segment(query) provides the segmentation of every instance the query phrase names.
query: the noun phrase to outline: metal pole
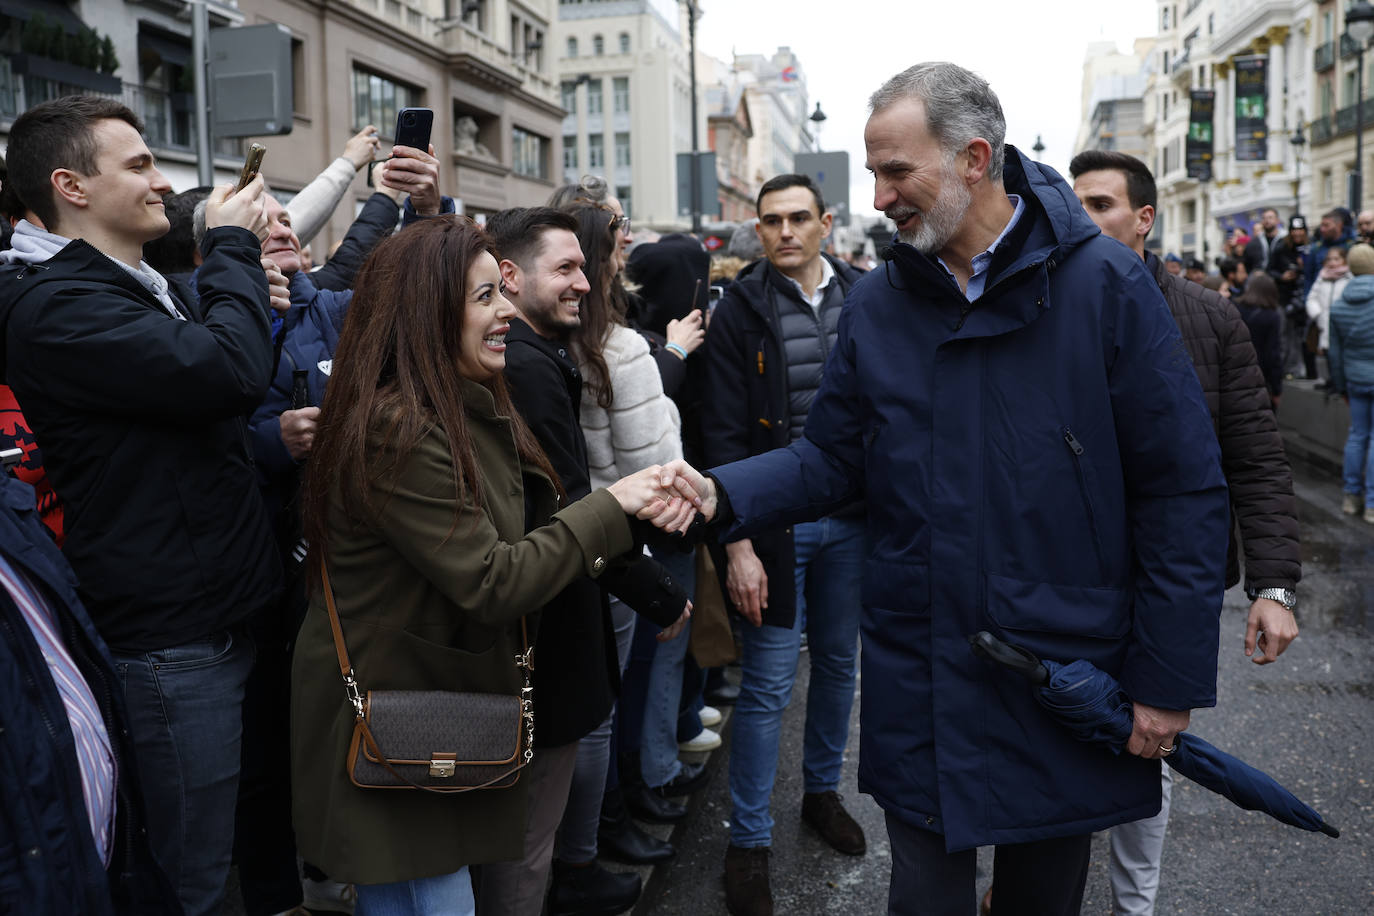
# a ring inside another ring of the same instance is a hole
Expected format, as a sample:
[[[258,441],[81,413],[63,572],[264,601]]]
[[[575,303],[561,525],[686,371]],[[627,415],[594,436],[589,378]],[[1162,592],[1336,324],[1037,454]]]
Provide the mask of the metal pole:
[[[691,230],[695,235],[702,232],[701,195],[698,146],[698,112],[695,49],[695,34],[696,4],[695,0],[686,0],[689,20],[689,65],[691,100],[690,106],[691,116],[691,154],[690,158]]]
[[[196,138],[197,173],[199,185],[208,186],[214,184],[214,169],[210,134],[207,45],[208,39],[208,10],[205,0],[190,0],[192,11],[192,34]]]
[[[1355,148],[1355,167],[1352,175],[1351,198],[1350,208],[1353,214],[1360,213],[1362,200],[1362,160],[1363,106],[1363,65],[1364,49],[1362,44],[1357,52],[1357,92]]]

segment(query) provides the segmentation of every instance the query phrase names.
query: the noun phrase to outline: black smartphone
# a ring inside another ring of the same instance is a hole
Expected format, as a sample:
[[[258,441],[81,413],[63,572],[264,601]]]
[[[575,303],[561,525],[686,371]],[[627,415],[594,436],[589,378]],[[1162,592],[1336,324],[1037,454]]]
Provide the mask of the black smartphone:
[[[258,143],[252,143],[245,159],[235,191],[236,193],[246,187],[259,174],[262,162],[266,152],[266,147]]]
[[[393,145],[407,146],[427,153],[430,140],[434,115],[433,110],[425,108],[405,108],[398,112],[394,136]]]

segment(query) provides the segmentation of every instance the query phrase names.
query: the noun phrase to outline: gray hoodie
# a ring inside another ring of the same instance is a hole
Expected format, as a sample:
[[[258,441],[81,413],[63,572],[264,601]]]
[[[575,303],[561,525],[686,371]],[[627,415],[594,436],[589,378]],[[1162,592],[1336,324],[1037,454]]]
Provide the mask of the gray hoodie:
[[[0,252],[0,264],[40,264],[52,258],[70,243],[70,239],[39,228],[26,220],[21,220],[14,228],[10,241],[10,248]],[[168,291],[167,281],[144,261],[140,261],[137,269],[117,259],[109,259],[128,272],[159,300],[171,316],[180,320],[185,320]]]

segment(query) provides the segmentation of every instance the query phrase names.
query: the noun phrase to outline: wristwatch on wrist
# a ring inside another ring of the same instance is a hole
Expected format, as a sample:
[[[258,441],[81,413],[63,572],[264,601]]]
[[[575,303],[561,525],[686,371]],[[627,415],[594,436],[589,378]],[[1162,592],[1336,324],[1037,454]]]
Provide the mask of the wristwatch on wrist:
[[[1248,596],[1252,601],[1261,598],[1272,600],[1281,604],[1290,611],[1294,610],[1296,606],[1296,594],[1294,589],[1273,587],[1274,588],[1254,589],[1248,590]]]

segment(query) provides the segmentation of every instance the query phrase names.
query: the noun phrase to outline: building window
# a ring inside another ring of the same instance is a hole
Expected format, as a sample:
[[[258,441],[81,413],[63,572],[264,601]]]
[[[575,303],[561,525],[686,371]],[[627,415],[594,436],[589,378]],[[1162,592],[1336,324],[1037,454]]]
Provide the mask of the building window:
[[[355,67],[353,74],[354,107],[353,114],[353,130],[360,130],[368,124],[376,126],[382,136],[390,138],[396,120],[397,112],[402,108],[419,106],[421,102],[420,90]]]
[[[578,42],[576,37],[569,37],[566,42],[566,56],[569,58],[578,58]]]
[[[631,194],[631,188],[628,186],[617,186],[616,191],[616,196],[621,205],[622,210],[626,217],[632,217]]]
[[[485,31],[486,13],[487,0],[444,0],[444,18],[451,21],[460,19],[465,24],[479,31]]]
[[[576,114],[576,83],[571,81],[563,81],[561,84],[561,103],[566,112],[572,114]]]
[[[615,77],[613,81],[613,96],[614,114],[628,114],[630,110],[629,77]]]
[[[1320,108],[1322,117],[1330,117],[1333,107],[1333,93],[1331,81],[1325,81],[1321,84],[1320,99]]]
[[[589,136],[588,161],[588,168],[593,171],[604,168],[605,163],[604,148],[604,137],[599,134],[593,134]]]
[[[621,54],[630,54],[630,35],[626,32],[619,33],[619,50]]]
[[[630,134],[626,132],[620,132],[615,134],[615,166],[631,166]]]
[[[593,36],[593,55],[598,57],[604,55],[604,40],[602,35],[598,34]]]
[[[292,37],[291,42],[291,55],[293,82],[292,86],[293,102],[293,111],[296,116],[303,115],[306,111],[306,65],[304,45],[303,40]]]
[[[563,166],[565,171],[570,170],[574,171],[578,170],[577,137],[574,135],[563,136]]]
[[[519,175],[540,179],[548,179],[547,154],[548,140],[536,134],[531,133],[515,126],[512,130],[513,150],[513,171]]]
[[[587,87],[587,114],[598,115],[603,113],[603,103],[602,80],[598,79],[588,80]]]

